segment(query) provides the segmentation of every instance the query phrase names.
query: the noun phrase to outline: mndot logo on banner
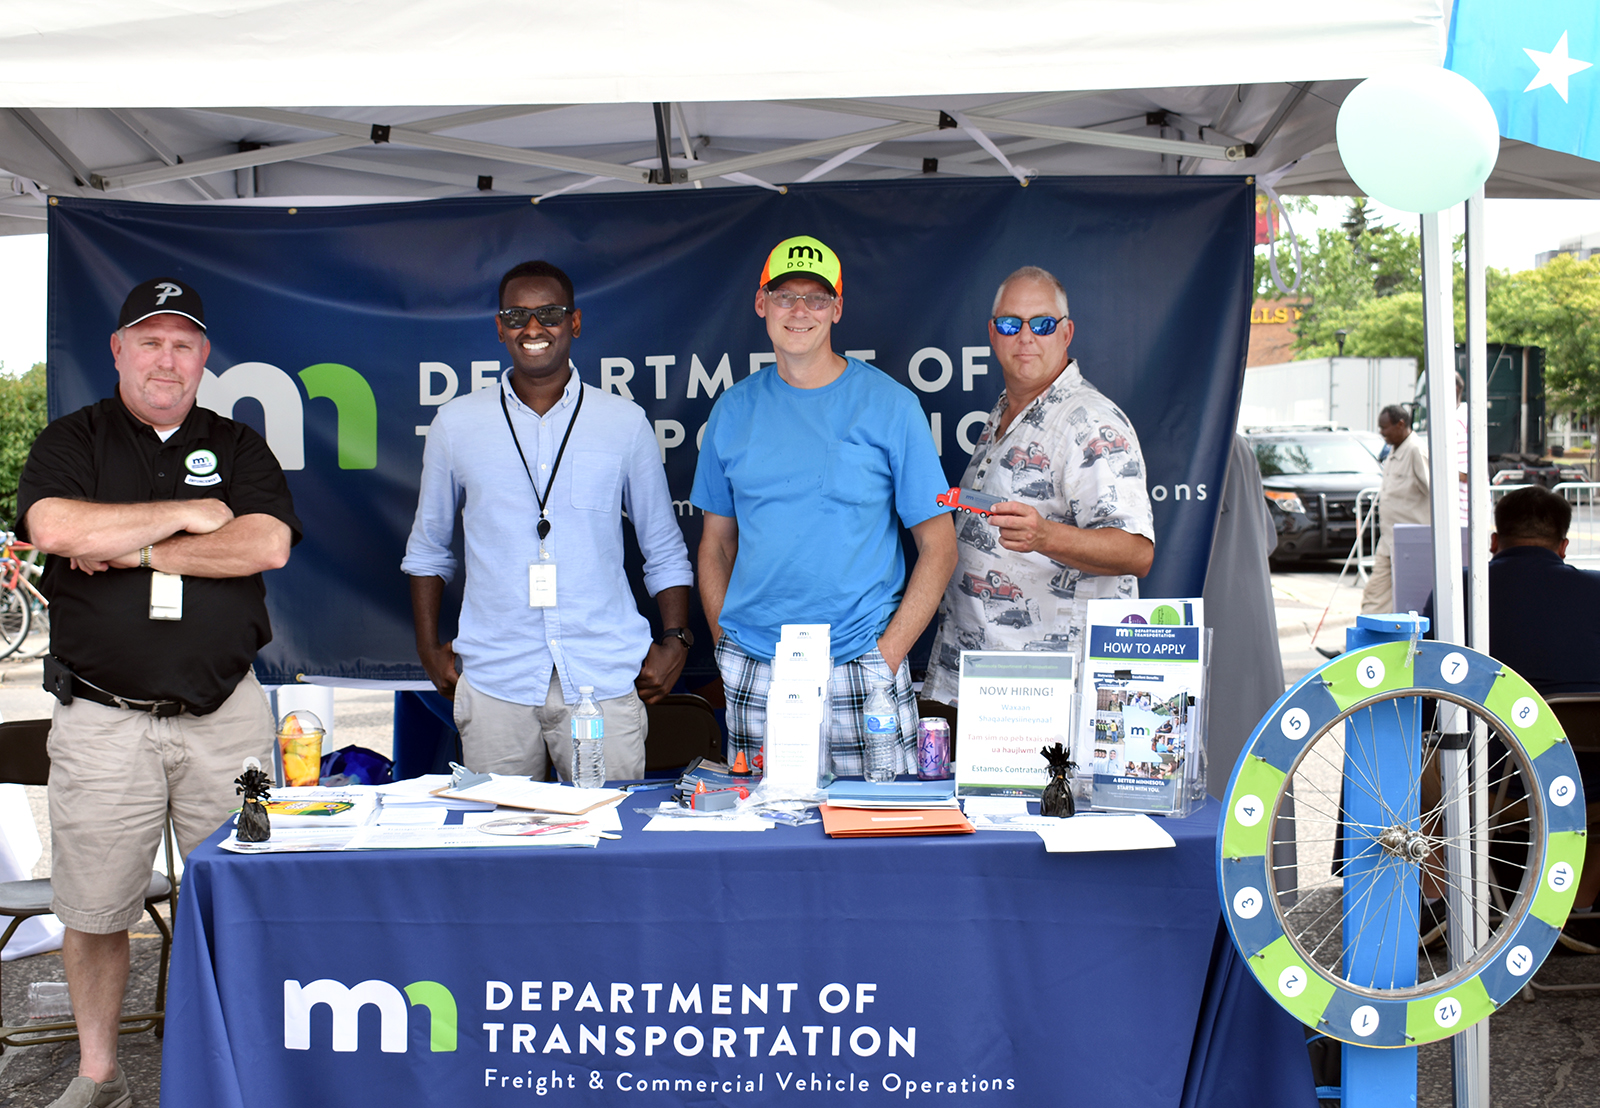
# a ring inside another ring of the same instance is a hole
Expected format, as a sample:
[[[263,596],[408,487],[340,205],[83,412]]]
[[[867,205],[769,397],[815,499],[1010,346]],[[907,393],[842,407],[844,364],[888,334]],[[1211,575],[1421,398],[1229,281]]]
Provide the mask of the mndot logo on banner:
[[[243,362],[218,375],[206,369],[197,394],[197,404],[229,418],[239,400],[249,398],[261,404],[266,440],[285,472],[305,469],[304,406],[299,387],[287,372],[266,362]],[[364,376],[349,366],[336,363],[323,363],[303,368],[298,375],[308,398],[332,400],[336,411],[338,464],[340,469],[372,469],[377,467],[377,409],[374,391]]]
[[[311,1013],[317,1005],[326,1005],[331,1013],[331,1046],[335,1052],[355,1052],[359,1045],[359,1017],[361,1009],[369,1005],[376,1007],[380,1015],[379,1046],[384,1053],[404,1053],[408,1044],[409,1006],[423,1006],[430,1014],[430,1051],[451,1053],[457,1049],[457,1007],[451,991],[435,981],[418,981],[407,985],[403,991],[388,982],[373,979],[349,986],[333,979],[320,979],[303,986],[298,981],[286,979],[283,984],[284,1047],[291,1050],[309,1050],[311,1046]]]

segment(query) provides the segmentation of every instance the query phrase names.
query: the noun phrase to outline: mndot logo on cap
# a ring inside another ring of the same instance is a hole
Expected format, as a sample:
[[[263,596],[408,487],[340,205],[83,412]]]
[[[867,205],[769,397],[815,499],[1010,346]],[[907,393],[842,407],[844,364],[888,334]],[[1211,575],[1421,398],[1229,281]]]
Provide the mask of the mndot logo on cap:
[[[840,263],[836,254],[817,239],[807,236],[796,236],[779,243],[768,255],[759,282],[761,286],[770,288],[796,277],[810,278],[832,288],[836,295],[842,295],[842,276]]]
[[[127,296],[120,312],[117,329],[134,325],[158,314],[174,314],[188,318],[205,331],[204,311],[200,296],[190,286],[171,278],[155,278],[136,286]]]

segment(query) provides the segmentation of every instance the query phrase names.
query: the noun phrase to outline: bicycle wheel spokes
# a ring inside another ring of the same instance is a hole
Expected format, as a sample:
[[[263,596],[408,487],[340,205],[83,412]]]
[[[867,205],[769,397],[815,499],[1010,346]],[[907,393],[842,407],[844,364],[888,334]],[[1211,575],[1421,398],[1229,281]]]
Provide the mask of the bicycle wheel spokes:
[[[1543,819],[1530,762],[1521,744],[1506,741],[1505,727],[1480,707],[1447,696],[1381,696],[1347,711],[1308,739],[1279,798],[1293,796],[1293,814],[1273,815],[1270,856],[1295,859],[1272,867],[1278,885],[1271,897],[1288,941],[1315,971],[1362,995],[1394,999],[1438,989],[1463,974],[1442,946],[1418,950],[1418,939],[1435,930],[1453,893],[1470,905],[1475,887],[1470,836],[1465,829],[1448,834],[1446,814],[1457,793],[1438,752],[1428,749],[1421,735],[1422,722],[1439,718],[1442,709],[1463,711],[1465,731],[1487,727],[1490,810],[1496,832],[1490,846],[1490,887],[1505,910],[1489,910],[1488,942],[1476,944],[1470,920],[1462,921],[1464,961],[1498,947],[1527,913]],[[1377,814],[1380,823],[1352,818],[1359,810]],[[1371,953],[1378,934],[1384,937],[1381,956]],[[1455,755],[1466,760],[1470,780],[1471,751]]]
[[[32,612],[30,598],[15,586],[0,587],[0,659],[9,656],[20,646],[29,633]]]

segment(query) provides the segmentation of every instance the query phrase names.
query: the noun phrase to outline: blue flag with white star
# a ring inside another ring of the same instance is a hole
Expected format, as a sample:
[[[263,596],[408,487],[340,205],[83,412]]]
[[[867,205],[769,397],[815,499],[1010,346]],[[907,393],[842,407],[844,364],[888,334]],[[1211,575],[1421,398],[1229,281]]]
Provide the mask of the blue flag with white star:
[[[1501,136],[1600,161],[1600,23],[1600,5],[1593,0],[1548,0],[1513,4],[1505,0],[1457,0],[1445,66],[1469,79],[1485,93],[1497,116]]]

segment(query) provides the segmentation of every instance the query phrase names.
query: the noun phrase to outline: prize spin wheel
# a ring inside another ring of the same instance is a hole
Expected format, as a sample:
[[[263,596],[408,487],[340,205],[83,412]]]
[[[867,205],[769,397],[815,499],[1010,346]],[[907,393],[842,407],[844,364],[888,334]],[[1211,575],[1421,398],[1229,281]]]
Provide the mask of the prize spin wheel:
[[[1488,1016],[1522,989],[1554,944],[1573,902],[1585,847],[1585,807],[1576,761],[1555,715],[1526,681],[1490,657],[1452,644],[1404,639],[1350,650],[1296,682],[1257,726],[1240,757],[1227,790],[1219,848],[1219,882],[1225,917],[1236,945],[1267,992],[1303,1023],[1344,1042],[1367,1047],[1410,1047],[1447,1037]],[[1486,743],[1487,810],[1481,813],[1471,801],[1474,738]],[[1486,819],[1490,845],[1486,859],[1472,857],[1472,824]],[[1437,931],[1449,907],[1442,942],[1418,943]],[[1432,911],[1423,898],[1442,897]]]

